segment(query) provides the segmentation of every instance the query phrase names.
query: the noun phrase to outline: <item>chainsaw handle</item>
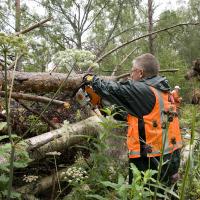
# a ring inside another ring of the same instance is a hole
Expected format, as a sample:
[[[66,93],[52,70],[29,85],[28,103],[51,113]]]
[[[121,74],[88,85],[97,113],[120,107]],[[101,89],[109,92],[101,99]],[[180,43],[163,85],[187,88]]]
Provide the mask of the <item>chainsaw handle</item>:
[[[75,97],[76,93],[80,90],[79,89],[84,87],[88,84],[86,82],[82,82],[78,88],[73,92],[72,97]]]

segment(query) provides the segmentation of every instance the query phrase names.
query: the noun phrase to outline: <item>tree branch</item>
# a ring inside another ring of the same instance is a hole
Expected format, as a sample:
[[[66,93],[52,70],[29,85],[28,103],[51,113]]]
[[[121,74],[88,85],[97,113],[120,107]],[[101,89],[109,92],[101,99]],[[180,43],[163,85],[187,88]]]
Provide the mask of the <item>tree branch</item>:
[[[30,101],[34,101],[44,103],[48,103],[52,101],[52,104],[63,106],[65,103],[66,105],[66,102],[58,100],[53,100],[53,102],[51,98],[49,98],[41,96],[37,96],[28,94],[20,93],[12,92],[11,95],[12,98],[15,99],[21,99]],[[1,97],[5,97],[5,91],[0,91],[0,95]]]
[[[155,31],[151,33],[146,34],[141,36],[128,41],[123,43],[122,44],[118,46],[113,49],[112,49],[108,52],[96,60],[96,62],[100,63],[98,62],[100,62],[106,57],[117,50],[131,43],[141,39],[150,36],[148,35],[152,35],[162,32],[167,31],[167,30],[175,28],[181,26],[195,25],[199,25],[199,22],[195,23],[182,23],[178,24],[165,28]]]
[[[43,24],[51,20],[53,18],[51,17],[48,18],[43,20],[25,29],[19,32],[15,33],[16,37],[17,36],[21,34],[24,34],[31,31],[36,28],[37,28]]]
[[[111,75],[112,76],[114,76],[119,67],[121,67],[124,62],[139,48],[137,47],[131,51],[121,62],[119,65],[116,65]]]
[[[115,30],[117,26],[121,13],[122,9],[123,1],[121,1],[119,7],[118,13],[114,22],[114,24],[112,28],[109,32],[105,42],[103,46],[98,54],[99,55],[101,55],[103,51],[104,51],[107,46],[109,42],[111,37],[112,37],[113,33]]]

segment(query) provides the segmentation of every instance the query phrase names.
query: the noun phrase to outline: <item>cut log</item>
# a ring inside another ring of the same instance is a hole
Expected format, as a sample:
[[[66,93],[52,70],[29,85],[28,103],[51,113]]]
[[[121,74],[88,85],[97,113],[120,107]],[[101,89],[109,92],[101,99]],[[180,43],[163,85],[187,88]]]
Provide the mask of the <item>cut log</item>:
[[[102,121],[99,117],[95,116],[89,118],[88,119],[75,124],[73,124],[73,131],[75,131],[72,136],[68,139],[67,140],[63,138],[56,139],[55,143],[53,144],[56,146],[52,146],[51,145],[52,149],[48,149],[50,148],[50,143],[49,143],[45,145],[43,150],[42,151],[41,152],[41,148],[39,149],[40,153],[42,152],[43,155],[45,155],[43,151],[44,150],[47,150],[56,151],[60,149],[60,145],[63,147],[68,147],[69,143],[71,145],[77,143],[77,139],[76,137],[74,141],[70,140],[77,135],[78,137],[80,136],[76,134],[80,131],[79,130],[83,131],[83,128],[79,129],[81,128],[79,127],[83,127],[87,126],[88,131],[84,131],[84,135],[82,134],[83,138],[80,137],[79,139],[85,139],[87,135],[91,134],[91,128],[95,130],[100,130],[96,132],[98,132],[102,131],[101,127],[99,123],[99,122],[103,122]],[[120,128],[109,129],[109,135],[106,141],[107,145],[109,148],[107,152],[107,155],[109,155],[117,160],[121,159],[124,163],[128,161],[127,156],[126,140],[124,136],[126,128],[124,126]],[[57,179],[55,181],[61,180],[64,178],[64,174],[61,172],[66,172],[68,168],[63,169],[58,171],[58,176],[54,174],[51,175],[43,178],[38,182],[30,183],[21,187],[17,189],[17,191],[23,194],[28,194],[30,193],[34,195],[42,192],[53,186],[54,180],[55,179]],[[31,137],[32,146],[34,146],[34,143],[38,145],[40,143],[39,140],[39,136],[36,137],[32,138]],[[66,134],[68,130],[62,137],[68,138],[69,136],[70,135]],[[110,122],[116,123],[116,121],[111,119],[111,121],[107,121],[107,123],[111,124]],[[62,144],[64,143],[58,140],[61,139],[67,141],[66,144]],[[112,133],[116,135],[113,137]],[[38,158],[40,157],[36,157],[34,153],[34,157]],[[120,122],[117,122],[118,126]],[[66,128],[70,130],[70,127]],[[94,131],[92,134],[96,134]],[[55,134],[57,133],[54,130]]]

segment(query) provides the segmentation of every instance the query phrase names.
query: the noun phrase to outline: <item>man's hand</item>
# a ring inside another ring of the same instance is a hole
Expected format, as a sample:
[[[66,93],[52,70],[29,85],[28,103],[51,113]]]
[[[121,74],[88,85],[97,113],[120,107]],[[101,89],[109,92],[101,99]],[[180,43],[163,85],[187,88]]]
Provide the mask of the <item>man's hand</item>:
[[[92,82],[94,75],[90,74],[86,74],[83,78],[83,82],[89,84]]]

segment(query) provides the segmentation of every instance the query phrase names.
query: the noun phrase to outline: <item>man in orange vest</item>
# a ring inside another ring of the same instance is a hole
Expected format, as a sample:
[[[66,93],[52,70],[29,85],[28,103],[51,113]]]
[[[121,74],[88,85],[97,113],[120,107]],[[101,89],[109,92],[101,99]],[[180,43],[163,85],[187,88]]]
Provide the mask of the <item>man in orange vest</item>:
[[[92,75],[85,76],[84,80],[90,84],[96,93],[103,98],[114,104],[123,108],[128,113],[127,117],[128,127],[127,142],[129,158],[129,163],[134,163],[140,171],[144,171],[148,169],[157,169],[162,155],[163,155],[164,164],[162,167],[160,180],[163,180],[168,186],[175,182],[178,176],[178,170],[180,163],[180,149],[182,146],[181,134],[180,133],[178,117],[176,113],[174,104],[170,102],[170,87],[166,78],[158,75],[159,67],[159,63],[155,57],[151,54],[147,53],[135,58],[130,75],[130,79],[123,82],[118,82],[109,80],[105,80],[97,76],[90,76]],[[131,185],[133,177],[132,170],[129,169],[129,182]]]
[[[182,99],[179,94],[179,92],[181,88],[179,86],[175,86],[173,92],[172,90],[172,95],[174,99],[174,102],[176,106],[177,112],[179,112],[180,108],[180,104],[182,100]]]

